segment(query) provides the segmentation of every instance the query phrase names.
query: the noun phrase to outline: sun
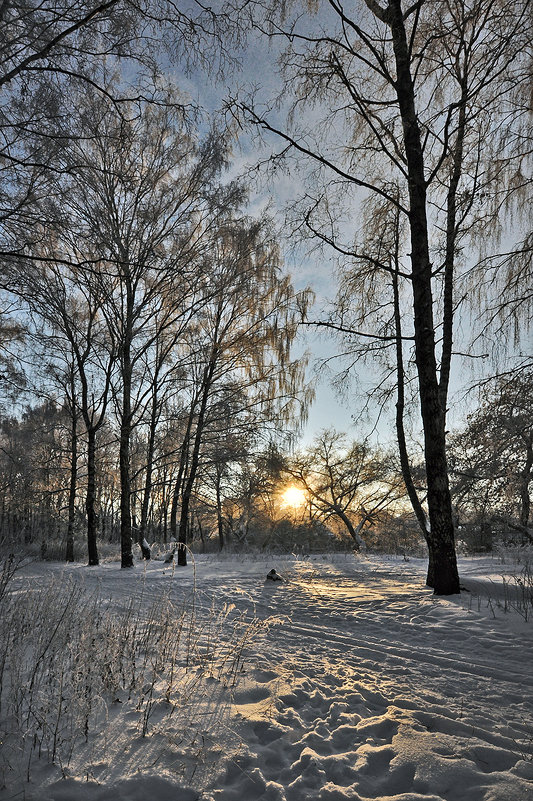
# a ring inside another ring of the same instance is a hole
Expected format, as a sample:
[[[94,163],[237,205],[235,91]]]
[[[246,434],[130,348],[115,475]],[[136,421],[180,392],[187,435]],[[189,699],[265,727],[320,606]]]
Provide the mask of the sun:
[[[288,486],[283,492],[281,496],[282,500],[282,505],[285,507],[289,507],[293,509],[297,509],[305,505],[307,498],[305,491],[295,486]]]

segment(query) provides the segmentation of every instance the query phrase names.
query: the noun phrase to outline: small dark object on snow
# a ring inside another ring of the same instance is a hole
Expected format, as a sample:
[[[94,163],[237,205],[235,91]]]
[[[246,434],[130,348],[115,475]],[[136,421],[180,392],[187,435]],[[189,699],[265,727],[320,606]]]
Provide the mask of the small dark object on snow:
[[[266,579],[274,581],[281,581],[283,580],[281,576],[277,573],[275,569],[273,569],[268,572]]]
[[[170,543],[172,549],[166,553],[163,558],[164,563],[168,564],[172,562],[174,558],[175,553],[178,547],[178,543],[172,539]]]
[[[152,559],[151,558],[151,550],[149,545],[145,538],[143,539],[140,545],[141,550],[143,558],[143,559],[148,560]]]

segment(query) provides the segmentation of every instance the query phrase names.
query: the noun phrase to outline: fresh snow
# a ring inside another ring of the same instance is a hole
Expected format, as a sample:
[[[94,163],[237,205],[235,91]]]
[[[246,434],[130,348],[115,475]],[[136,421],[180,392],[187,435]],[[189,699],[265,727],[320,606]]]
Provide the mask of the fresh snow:
[[[213,677],[202,677],[183,699],[183,714],[155,708],[148,736],[140,736],[137,714],[124,704],[110,704],[103,719],[101,736],[75,754],[68,766],[49,765],[44,757],[32,764],[30,784],[24,780],[25,768],[11,755],[0,800],[56,801],[368,801],[532,801],[533,792],[533,623],[511,607],[509,586],[502,582],[502,575],[520,571],[490,558],[461,558],[461,582],[467,590],[459,596],[436,598],[424,585],[424,560],[345,555],[300,557],[258,557],[198,557],[185,569],[154,560],[124,571],[114,562],[93,568],[34,562],[17,575],[15,584],[30,580],[33,586],[55,574],[80,578],[89,593],[95,589],[117,609],[136,593],[147,604],[166,593],[177,603],[194,604],[200,616],[223,606],[270,623],[246,644],[244,663],[234,686],[225,687]],[[273,582],[265,577],[274,568],[284,580]]]

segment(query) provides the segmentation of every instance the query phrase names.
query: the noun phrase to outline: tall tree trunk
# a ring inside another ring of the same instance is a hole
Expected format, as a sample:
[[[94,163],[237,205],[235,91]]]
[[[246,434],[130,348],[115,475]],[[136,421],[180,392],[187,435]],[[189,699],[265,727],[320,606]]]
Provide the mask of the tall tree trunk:
[[[431,547],[426,515],[421,503],[413,480],[407,446],[404,424],[405,396],[405,387],[402,336],[401,316],[398,285],[398,274],[393,274],[394,317],[395,321],[396,349],[397,387],[396,420],[396,430],[402,475],[409,499],[427,545],[429,558],[426,584],[433,588],[435,580],[435,569],[433,555],[433,551]]]
[[[177,510],[183,487],[183,483],[189,455],[189,446],[195,407],[195,400],[193,400],[188,416],[187,427],[181,449],[178,473],[174,486],[172,495],[170,519],[170,534],[171,538],[177,541],[178,535]]]
[[[161,481],[162,485],[162,495],[161,504],[159,510],[159,518],[158,529],[160,538],[166,543],[167,539],[168,511],[168,496],[170,488],[167,481],[167,468],[165,464],[163,469],[163,473]]]
[[[178,566],[186,566],[187,562],[186,553],[187,531],[190,501],[199,463],[199,456],[204,426],[206,409],[216,362],[216,348],[214,348],[211,358],[205,369],[202,385],[203,390],[201,399],[189,469],[181,499],[181,511],[178,538]]]
[[[122,356],[122,378],[123,384],[119,452],[121,493],[120,502],[121,561],[121,568],[133,568],[132,537],[131,502],[130,447],[132,414],[131,413],[132,369],[130,350],[131,346],[131,339],[128,331],[125,337]]]
[[[520,477],[520,497],[521,501],[520,510],[520,525],[527,527],[529,523],[531,502],[529,488],[532,479],[533,457],[533,441],[529,438],[526,442],[526,461]]]
[[[453,166],[447,198],[446,246],[444,266],[443,323],[441,365],[439,386],[440,402],[446,416],[447,408],[453,339],[453,323],[454,313],[453,290],[455,275],[455,261],[457,241],[457,194],[462,172],[464,140],[466,121],[466,89],[463,81],[461,102],[459,113],[456,143],[453,152]]]
[[[403,128],[407,164],[410,207],[409,212],[411,252],[415,343],[415,352],[423,426],[430,526],[428,541],[430,558],[434,563],[434,592],[440,595],[460,593],[455,549],[452,507],[448,481],[445,434],[445,410],[441,406],[436,362],[432,286],[432,267],[429,254],[426,187],[420,130],[415,107],[415,93],[410,70],[409,51],[400,0],[390,0],[388,9],[396,66],[396,88]]]
[[[147,526],[151,497],[156,432],[158,419],[157,388],[158,387],[154,386],[150,419],[149,432],[147,447],[146,466],[145,481],[143,493],[138,541],[144,558],[150,558],[146,549],[143,543],[145,539],[147,531]]]
[[[68,510],[68,521],[66,543],[65,560],[68,562],[74,562],[74,529],[76,509],[75,506],[77,489],[78,455],[78,438],[76,409],[72,403],[71,415],[72,413],[71,426],[71,459],[69,483]]]
[[[222,513],[221,494],[221,476],[219,471],[217,469],[216,482],[216,495],[217,517],[217,525],[218,529],[219,545],[221,551],[224,547],[225,543],[224,536],[224,530]]]
[[[88,562],[90,566],[95,566],[99,564],[99,560],[97,546],[97,526],[96,503],[96,471],[95,464],[96,442],[96,432],[93,427],[89,427],[87,431],[88,438],[87,455],[87,489],[85,507],[86,505],[87,523]]]

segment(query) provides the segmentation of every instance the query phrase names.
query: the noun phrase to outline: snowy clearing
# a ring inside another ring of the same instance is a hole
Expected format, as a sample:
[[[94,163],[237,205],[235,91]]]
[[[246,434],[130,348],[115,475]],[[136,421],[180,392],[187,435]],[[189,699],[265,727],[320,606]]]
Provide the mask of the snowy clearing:
[[[460,561],[462,584],[472,591],[442,599],[423,586],[426,566],[422,559],[340,556],[229,558],[199,557],[185,569],[153,561],[128,572],[112,562],[96,568],[34,562],[14,577],[15,590],[23,593],[55,577],[81,588],[84,597],[104,599],[108,613],[127,610],[135,597],[151,622],[167,602],[172,610],[194,607],[195,627],[188,626],[190,663],[165,698],[163,687],[168,672],[151,664],[150,696],[100,698],[86,741],[73,731],[76,746],[52,766],[44,753],[17,750],[7,736],[3,748],[0,798],[33,801],[295,801],[367,801],[530,801],[533,797],[533,623],[520,599],[521,584],[507,577],[520,575],[521,568],[486,558],[465,558]],[[272,567],[284,577],[279,583],[265,579]]]

